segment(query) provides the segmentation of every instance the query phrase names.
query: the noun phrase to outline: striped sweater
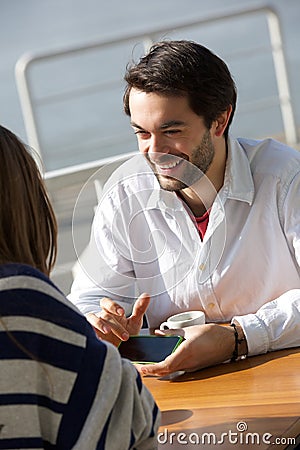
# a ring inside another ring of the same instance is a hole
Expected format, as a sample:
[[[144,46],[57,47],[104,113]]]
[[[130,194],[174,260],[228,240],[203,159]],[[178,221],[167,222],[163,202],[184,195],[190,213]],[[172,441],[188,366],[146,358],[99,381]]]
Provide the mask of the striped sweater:
[[[86,450],[95,449],[118,450],[134,448],[144,450],[157,448],[156,433],[160,414],[152,397],[143,384],[139,375],[134,367],[129,361],[121,359],[116,348],[97,339],[92,328],[86,320],[52,283],[45,275],[28,266],[17,264],[0,265],[0,449],[79,449]]]

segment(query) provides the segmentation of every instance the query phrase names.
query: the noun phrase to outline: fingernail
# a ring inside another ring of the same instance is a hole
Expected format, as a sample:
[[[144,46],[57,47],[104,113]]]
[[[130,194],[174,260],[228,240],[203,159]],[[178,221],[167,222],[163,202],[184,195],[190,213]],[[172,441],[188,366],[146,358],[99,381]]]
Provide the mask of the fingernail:
[[[108,329],[108,327],[104,325],[102,328],[102,332],[105,334],[107,334],[111,331],[109,327]]]
[[[117,310],[117,314],[120,316],[121,316],[125,313],[124,312],[122,308],[118,308]]]
[[[127,340],[129,338],[129,334],[126,332],[124,332],[121,336],[122,340]]]

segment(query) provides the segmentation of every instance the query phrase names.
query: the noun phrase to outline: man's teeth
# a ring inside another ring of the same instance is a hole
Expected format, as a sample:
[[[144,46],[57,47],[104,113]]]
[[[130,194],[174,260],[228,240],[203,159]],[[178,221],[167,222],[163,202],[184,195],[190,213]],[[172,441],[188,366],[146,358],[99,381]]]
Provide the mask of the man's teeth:
[[[162,164],[158,165],[160,167],[158,168],[165,169],[171,169],[177,166],[180,162],[180,160],[178,161],[167,164],[161,165]]]

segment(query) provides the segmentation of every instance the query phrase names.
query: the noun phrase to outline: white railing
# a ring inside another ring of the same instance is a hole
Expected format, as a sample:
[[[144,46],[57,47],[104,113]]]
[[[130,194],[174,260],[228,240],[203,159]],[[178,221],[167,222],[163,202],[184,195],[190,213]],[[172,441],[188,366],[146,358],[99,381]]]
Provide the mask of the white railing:
[[[278,92],[278,98],[284,129],[285,139],[288,144],[293,145],[297,144],[297,133],[288,80],[287,68],[284,53],[281,29],[278,16],[275,10],[268,6],[255,8],[233,11],[220,15],[212,15],[208,17],[173,25],[169,27],[152,29],[143,34],[133,34],[109,40],[92,42],[81,46],[71,46],[58,50],[35,53],[28,53],[22,56],[18,61],[15,69],[17,86],[18,90],[29,144],[43,157],[43,151],[38,126],[37,111],[40,101],[34,98],[32,82],[30,78],[30,69],[34,66],[41,63],[65,58],[71,55],[79,55],[93,50],[107,48],[117,44],[142,42],[146,51],[158,35],[164,35],[169,32],[187,29],[195,26],[199,27],[210,24],[261,14],[266,15]],[[42,99],[43,104],[59,100],[59,96],[71,97],[79,94],[76,90],[72,89],[63,94],[46,96]],[[100,89],[99,85],[80,88],[79,95],[83,95],[87,92]]]

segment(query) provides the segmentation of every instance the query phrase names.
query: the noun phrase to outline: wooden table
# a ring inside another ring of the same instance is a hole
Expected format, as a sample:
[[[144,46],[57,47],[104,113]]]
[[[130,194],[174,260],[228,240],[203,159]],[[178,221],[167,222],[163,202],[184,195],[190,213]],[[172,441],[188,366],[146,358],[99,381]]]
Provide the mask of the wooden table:
[[[295,438],[300,435],[300,348],[274,352],[232,363],[227,363],[193,373],[185,374],[170,381],[153,377],[143,377],[144,382],[155,398],[162,413],[162,421],[158,436],[159,449],[210,449],[214,448],[229,449],[249,448],[256,449],[277,449],[294,448]]]

